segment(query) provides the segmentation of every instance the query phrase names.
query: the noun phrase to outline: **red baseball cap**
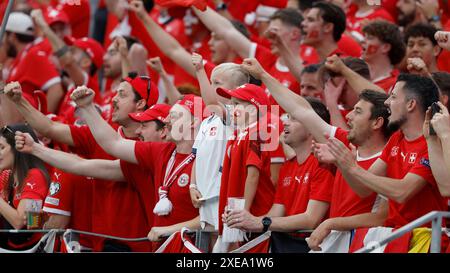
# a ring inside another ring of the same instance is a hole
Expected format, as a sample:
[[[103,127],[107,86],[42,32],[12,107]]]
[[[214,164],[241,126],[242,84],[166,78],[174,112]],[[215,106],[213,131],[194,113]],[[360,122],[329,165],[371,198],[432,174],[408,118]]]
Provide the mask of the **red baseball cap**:
[[[45,14],[44,12],[44,17],[46,21],[49,25],[51,25],[58,22],[61,22],[65,24],[70,24],[69,18],[66,12],[62,11],[63,10],[55,9],[50,7],[48,8],[47,8]]]
[[[147,105],[149,107],[157,103],[159,96],[159,91],[156,84],[151,81],[150,77],[146,76],[138,76],[134,78],[128,77],[123,80],[131,84],[134,90],[144,99],[146,99]]]
[[[265,105],[267,106],[270,105],[269,100],[263,88],[259,86],[252,84],[244,84],[232,90],[229,90],[221,88],[217,88],[216,92],[221,96],[229,99],[233,97],[249,102],[258,107]]]
[[[164,121],[168,115],[171,108],[171,106],[167,104],[155,104],[143,112],[135,113],[130,113],[129,116],[132,120],[139,122],[146,122],[156,120],[160,120],[158,121],[164,122]]]
[[[105,53],[104,49],[103,49],[102,45],[95,40],[91,38],[85,37],[77,39],[76,39],[72,37],[67,37],[67,36],[63,38],[67,45],[74,46],[81,49],[88,54],[92,61],[96,66],[98,68],[102,67],[103,61],[103,56]]]
[[[192,94],[186,94],[188,95],[184,95],[184,97],[176,102],[176,104],[180,105],[187,109],[193,116],[199,116],[202,120],[204,116],[208,116],[204,114],[205,110],[205,104],[202,98],[198,96],[196,96]]]

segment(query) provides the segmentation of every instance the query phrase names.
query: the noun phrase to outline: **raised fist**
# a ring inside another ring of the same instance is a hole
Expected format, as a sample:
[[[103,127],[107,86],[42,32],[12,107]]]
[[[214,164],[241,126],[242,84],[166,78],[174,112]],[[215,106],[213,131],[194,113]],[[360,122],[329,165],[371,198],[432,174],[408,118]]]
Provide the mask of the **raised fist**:
[[[253,58],[247,58],[242,62],[241,67],[249,73],[254,77],[258,79],[260,79],[265,72],[265,71],[257,60]]]
[[[4,88],[4,94],[12,101],[16,103],[20,101],[22,97],[22,91],[21,86],[19,82],[9,82]]]
[[[72,93],[70,97],[76,103],[78,107],[86,107],[93,104],[93,103],[95,92],[91,89],[85,86],[78,86]]]

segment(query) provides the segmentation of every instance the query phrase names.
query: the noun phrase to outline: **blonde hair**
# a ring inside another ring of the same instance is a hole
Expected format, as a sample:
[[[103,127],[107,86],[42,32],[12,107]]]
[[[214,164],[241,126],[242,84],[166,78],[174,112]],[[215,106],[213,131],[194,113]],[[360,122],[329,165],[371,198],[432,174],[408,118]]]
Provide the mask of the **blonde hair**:
[[[227,73],[230,77],[230,79],[235,87],[237,87],[250,82],[250,75],[243,69],[242,69],[240,65],[235,63],[223,63],[221,64],[216,66],[213,70],[211,74],[211,78],[213,78],[215,74]]]

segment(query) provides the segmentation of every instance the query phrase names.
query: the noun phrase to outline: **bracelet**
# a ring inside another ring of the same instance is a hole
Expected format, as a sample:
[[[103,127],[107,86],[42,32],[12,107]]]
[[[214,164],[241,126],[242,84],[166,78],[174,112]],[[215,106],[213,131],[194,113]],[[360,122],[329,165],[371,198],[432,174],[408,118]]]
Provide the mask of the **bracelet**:
[[[197,185],[196,184],[192,184],[192,182],[189,186],[190,189],[197,189]]]
[[[59,58],[63,56],[69,51],[69,47],[66,45],[64,45],[64,46],[53,53],[53,55]]]

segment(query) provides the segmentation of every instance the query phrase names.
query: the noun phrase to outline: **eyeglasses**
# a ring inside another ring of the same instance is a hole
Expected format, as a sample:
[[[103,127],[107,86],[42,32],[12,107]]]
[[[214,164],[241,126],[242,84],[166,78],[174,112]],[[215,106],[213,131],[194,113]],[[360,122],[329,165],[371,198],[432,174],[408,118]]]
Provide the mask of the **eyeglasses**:
[[[150,95],[151,80],[150,77],[146,76],[138,76],[142,79],[148,80],[147,81],[147,97],[145,98],[147,103],[148,100]]]
[[[3,127],[2,126],[1,133],[3,135],[9,134],[14,135],[14,131],[7,125]]]

